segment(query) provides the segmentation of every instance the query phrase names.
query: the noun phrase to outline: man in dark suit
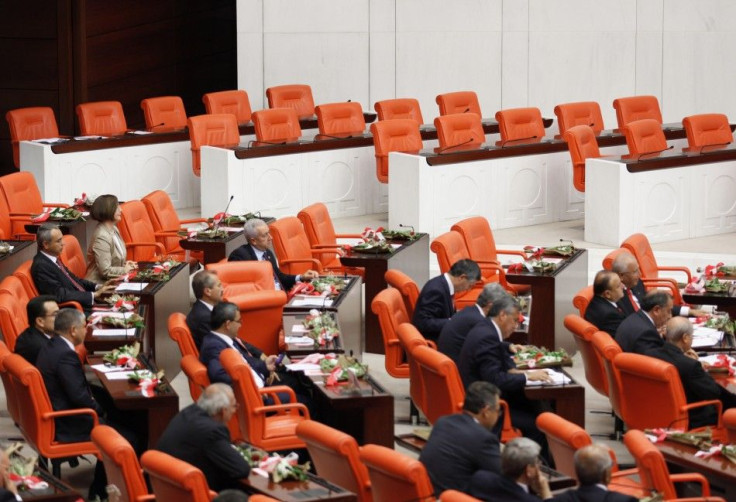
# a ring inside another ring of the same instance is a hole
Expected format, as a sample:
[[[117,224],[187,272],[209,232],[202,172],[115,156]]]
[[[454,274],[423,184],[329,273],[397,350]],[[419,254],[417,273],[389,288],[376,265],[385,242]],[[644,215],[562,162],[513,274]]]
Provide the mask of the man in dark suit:
[[[57,225],[45,223],[37,230],[37,237],[38,251],[32,262],[31,275],[39,293],[53,295],[58,303],[63,303],[69,301],[76,301],[86,310],[90,310],[94,302],[100,295],[112,292],[116,286],[109,281],[103,285],[99,285],[76,276],[61,263],[60,256],[64,245],[61,231]]]
[[[319,276],[318,272],[312,270],[308,270],[302,274],[298,275],[287,274],[282,272],[279,268],[276,258],[271,250],[272,238],[267,224],[262,219],[252,219],[247,221],[244,227],[244,233],[248,243],[237,248],[228,256],[228,261],[244,261],[253,260],[260,261],[267,260],[271,263],[274,274],[274,282],[277,290],[289,291],[297,282],[309,281]]]
[[[469,290],[480,278],[480,269],[475,261],[464,259],[453,264],[449,272],[428,281],[422,289],[418,298],[413,317],[411,322],[425,338],[429,340],[437,341],[441,331],[455,313],[454,294]]]
[[[49,295],[41,295],[30,300],[26,307],[29,327],[22,332],[16,341],[14,352],[20,355],[35,367],[38,354],[42,347],[48,343],[54,333],[54,324],[59,308],[53,296]]]
[[[612,460],[607,446],[600,444],[592,444],[579,449],[574,454],[575,471],[580,484],[578,488],[569,490],[551,499],[554,502],[636,502],[639,500],[632,496],[608,490],[607,485],[611,482]]]
[[[443,491],[451,489],[466,492],[472,475],[480,469],[500,473],[500,451],[498,438],[492,431],[499,416],[499,390],[492,384],[485,382],[474,382],[467,390],[462,412],[441,417],[434,425],[429,438],[420,455],[419,459],[426,467],[437,497]]]
[[[211,313],[214,306],[222,300],[223,287],[221,281],[213,271],[202,270],[195,274],[192,280],[192,287],[196,300],[186,318],[186,323],[189,328],[193,339],[198,350],[200,350],[204,336],[211,331],[210,324]]]
[[[481,500],[497,502],[537,502],[543,499],[552,498],[547,478],[541,473],[539,455],[541,450],[540,446],[530,439],[522,437],[513,439],[506,444],[501,456],[501,474],[482,470],[476,472],[471,479],[470,484],[469,494]]]
[[[589,304],[585,312],[585,319],[601,330],[606,332],[613,337],[618,327],[626,317],[622,308],[617,303],[623,296],[623,285],[618,274],[611,271],[601,270],[595,276],[593,287],[593,291],[594,295]]]
[[[218,491],[229,488],[238,488],[240,479],[248,477],[251,467],[233,447],[229,431],[226,425],[238,407],[231,388],[224,384],[215,383],[206,388],[196,403],[188,406],[179,412],[168,425],[159,440],[156,449],[193,465],[203,472],[211,490]]]
[[[659,331],[672,316],[672,298],[668,293],[661,290],[654,290],[646,294],[642,300],[640,309],[625,319],[620,325],[615,334],[615,340],[620,346],[623,352],[633,352],[646,355],[648,351],[662,346],[665,342]]]

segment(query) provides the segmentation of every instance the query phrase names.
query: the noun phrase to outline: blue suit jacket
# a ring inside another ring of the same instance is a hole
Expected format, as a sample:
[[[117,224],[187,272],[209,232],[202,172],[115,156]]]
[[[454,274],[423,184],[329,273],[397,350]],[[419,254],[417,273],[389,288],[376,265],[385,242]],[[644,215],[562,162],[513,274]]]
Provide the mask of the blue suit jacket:
[[[279,267],[276,259],[272,251],[267,249],[265,252],[265,256],[271,264],[274,272],[281,284],[283,290],[288,292],[296,283],[297,275],[287,274],[281,271]],[[228,257],[228,261],[256,261],[257,259],[254,249],[250,244],[245,244],[234,250]]]
[[[212,333],[208,333],[203,339],[202,345],[200,351],[200,361],[207,367],[209,379],[211,383],[225,383],[231,386],[232,380],[222,365],[219,357],[221,352],[230,347],[226,342]],[[249,365],[255,371],[266,381],[269,375],[269,371],[265,362],[260,359],[262,351],[249,344],[245,344],[250,354],[246,353],[236,342],[234,346],[241,354]]]
[[[449,286],[443,274],[428,281],[424,286],[419,295],[412,320],[412,324],[418,329],[426,339],[436,341],[439,337],[441,331],[445,324],[447,324],[455,312],[453,298],[450,294]]]
[[[449,322],[446,323],[442,329],[438,341],[438,350],[452,359],[456,365],[459,364],[460,352],[468,334],[474,326],[481,322],[490,323],[487,317],[482,314],[476,305],[472,305],[467,307],[453,315]]]

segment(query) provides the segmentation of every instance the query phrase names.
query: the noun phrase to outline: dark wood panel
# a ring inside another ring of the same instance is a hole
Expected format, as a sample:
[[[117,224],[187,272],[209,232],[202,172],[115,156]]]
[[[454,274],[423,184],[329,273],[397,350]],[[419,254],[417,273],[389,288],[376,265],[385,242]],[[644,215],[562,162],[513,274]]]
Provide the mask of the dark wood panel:
[[[87,36],[92,37],[120,30],[124,30],[170,19],[174,16],[177,10],[177,0],[125,0],[124,7],[119,2],[117,6],[107,0],[86,0]],[[201,2],[206,6],[210,2]]]
[[[0,5],[0,37],[34,39],[41,38],[56,39],[57,33],[56,17],[57,9],[57,0],[1,0]]]
[[[0,71],[0,89],[58,89],[58,52],[58,45],[56,39],[37,39],[3,38],[0,33],[0,57],[3,63],[4,71]]]

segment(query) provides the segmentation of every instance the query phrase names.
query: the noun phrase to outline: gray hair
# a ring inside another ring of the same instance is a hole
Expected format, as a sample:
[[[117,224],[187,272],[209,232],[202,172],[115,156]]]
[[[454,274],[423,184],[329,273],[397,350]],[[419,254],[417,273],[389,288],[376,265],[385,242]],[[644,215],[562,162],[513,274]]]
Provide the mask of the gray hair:
[[[530,439],[523,437],[512,439],[507,443],[501,455],[501,469],[503,475],[514,480],[518,479],[524,472],[527,466],[532,465],[536,465],[541,448],[537,443]]]
[[[611,469],[613,464],[608,447],[600,443],[595,443],[576,450],[574,457],[574,461],[576,474],[581,485],[594,485],[600,483],[606,484],[607,478],[607,472]]]
[[[508,294],[500,284],[499,282],[491,282],[484,286],[476,301],[477,305],[482,308],[494,303],[504,296],[508,296]]]
[[[509,295],[498,298],[493,304],[489,312],[489,317],[494,317],[498,316],[501,312],[505,312],[509,314],[513,314],[519,307],[517,300]]]
[[[612,271],[618,274],[622,274],[627,272],[628,267],[631,262],[636,262],[636,258],[629,251],[625,251],[618,254],[613,261],[612,266]]]
[[[262,219],[254,218],[247,221],[244,225],[243,229],[246,239],[249,240],[258,236],[257,229],[261,226],[268,226]]]
[[[192,280],[192,289],[196,299],[201,299],[204,294],[204,289],[211,288],[215,285],[217,279],[217,275],[215,271],[205,270],[201,270],[195,274]]]
[[[663,290],[654,290],[646,293],[640,304],[641,309],[647,312],[651,312],[656,307],[666,308],[673,297],[667,292]]]
[[[693,333],[693,327],[687,318],[678,316],[670,318],[666,325],[666,338],[668,342],[675,343],[680,342],[684,336]]]
[[[54,331],[59,334],[67,334],[76,325],[80,324],[84,325],[86,321],[85,315],[81,312],[72,308],[65,308],[58,311],[54,324]]]
[[[40,249],[44,249],[44,244],[51,242],[51,234],[53,230],[60,230],[60,228],[57,224],[53,223],[44,223],[37,229],[37,242],[40,247]]]
[[[222,383],[215,383],[206,387],[197,401],[197,406],[206,412],[211,418],[230,406],[230,398],[233,397],[233,393],[232,389],[229,385]]]

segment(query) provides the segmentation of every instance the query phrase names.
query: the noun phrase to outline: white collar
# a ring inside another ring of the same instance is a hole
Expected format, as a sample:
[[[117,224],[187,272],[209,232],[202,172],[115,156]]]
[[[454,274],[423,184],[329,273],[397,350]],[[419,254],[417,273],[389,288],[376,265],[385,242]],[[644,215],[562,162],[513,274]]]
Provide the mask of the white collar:
[[[71,350],[76,352],[75,348],[72,342],[67,339],[66,337],[60,335],[56,335],[60,338],[66,343]]]
[[[496,330],[497,333],[500,341],[503,342],[503,337],[501,331],[499,327],[491,317],[491,321]]]
[[[208,303],[201,299],[197,300],[202,303],[204,305],[211,311],[213,310],[214,306]]]
[[[453,296],[454,296],[454,286],[451,280],[450,275],[449,273],[448,273],[443,274],[443,275],[449,287],[450,295]]]
[[[58,258],[49,254],[44,251],[40,251],[41,253],[54,263],[57,263],[57,260]]]

